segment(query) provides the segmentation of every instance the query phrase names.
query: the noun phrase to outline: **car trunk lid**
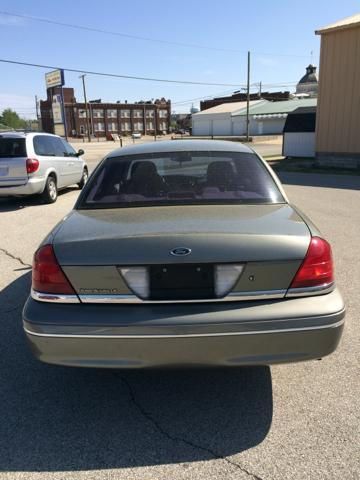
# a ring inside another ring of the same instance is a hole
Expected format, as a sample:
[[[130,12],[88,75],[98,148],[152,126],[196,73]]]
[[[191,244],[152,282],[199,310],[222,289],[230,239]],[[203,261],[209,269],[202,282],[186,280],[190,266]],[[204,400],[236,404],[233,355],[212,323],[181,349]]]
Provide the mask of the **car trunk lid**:
[[[195,281],[195,275],[214,275],[217,265],[230,264],[242,265],[241,275],[234,286],[234,290],[244,292],[275,290],[286,290],[305,256],[310,240],[309,230],[299,215],[287,204],[273,205],[246,205],[126,208],[122,209],[73,211],[56,232],[54,240],[54,250],[58,260],[75,289],[79,293],[97,294],[101,293],[124,294],[131,293],[121,274],[121,267],[132,266],[146,266],[151,277],[159,279],[156,284],[157,295],[166,288],[166,278],[170,279],[174,294],[176,285],[178,293],[181,288],[193,289],[197,283],[204,295],[214,287],[202,276],[202,282]],[[173,249],[186,249],[187,255],[172,255]]]

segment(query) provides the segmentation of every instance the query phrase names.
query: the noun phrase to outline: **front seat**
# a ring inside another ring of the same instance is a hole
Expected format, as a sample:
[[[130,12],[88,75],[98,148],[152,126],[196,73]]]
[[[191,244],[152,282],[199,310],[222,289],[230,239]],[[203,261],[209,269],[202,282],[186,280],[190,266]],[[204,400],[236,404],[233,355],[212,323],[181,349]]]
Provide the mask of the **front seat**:
[[[158,173],[156,167],[154,163],[150,161],[141,161],[134,165],[132,173],[131,178],[126,189],[128,194],[137,194],[149,197],[155,196],[160,196],[165,190],[165,183],[162,177]]]
[[[209,164],[207,170],[207,180],[206,185],[209,187],[218,187],[221,191],[232,190],[236,190],[236,175],[233,166],[230,162],[226,161],[216,161]]]

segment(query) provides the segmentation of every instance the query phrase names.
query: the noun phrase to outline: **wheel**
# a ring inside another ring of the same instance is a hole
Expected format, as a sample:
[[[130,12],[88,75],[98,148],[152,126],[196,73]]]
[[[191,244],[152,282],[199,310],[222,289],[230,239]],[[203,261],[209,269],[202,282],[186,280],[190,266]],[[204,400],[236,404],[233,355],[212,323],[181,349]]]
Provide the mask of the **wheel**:
[[[82,189],[85,185],[87,183],[88,177],[88,172],[87,168],[84,168],[81,180],[78,184],[79,188]]]
[[[44,203],[49,204],[56,202],[58,195],[57,185],[56,178],[52,175],[51,175],[47,178],[45,188],[42,194],[42,198],[44,202]]]

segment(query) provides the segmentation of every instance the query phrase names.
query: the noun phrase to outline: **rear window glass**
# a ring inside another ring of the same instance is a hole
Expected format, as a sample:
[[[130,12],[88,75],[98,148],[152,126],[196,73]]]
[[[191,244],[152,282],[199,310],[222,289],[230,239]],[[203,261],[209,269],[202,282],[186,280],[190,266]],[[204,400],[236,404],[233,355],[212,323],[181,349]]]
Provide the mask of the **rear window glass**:
[[[188,152],[179,152],[133,155],[108,158],[96,172],[80,200],[77,208],[106,208],[157,205],[168,205],[234,203],[282,203],[284,200],[275,182],[265,167],[256,155],[250,153],[232,152]]]
[[[5,157],[9,158],[26,157],[26,147],[24,138],[8,138],[0,136],[0,159]]]

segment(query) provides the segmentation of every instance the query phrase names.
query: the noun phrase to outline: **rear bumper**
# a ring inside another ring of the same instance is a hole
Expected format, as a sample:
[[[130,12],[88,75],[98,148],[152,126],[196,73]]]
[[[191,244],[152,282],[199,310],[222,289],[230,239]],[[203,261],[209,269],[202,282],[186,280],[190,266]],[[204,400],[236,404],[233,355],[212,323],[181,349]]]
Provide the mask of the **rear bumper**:
[[[39,177],[41,178],[35,177],[37,178],[30,178],[26,184],[18,186],[0,187],[0,196],[17,196],[30,195],[42,193],[45,187],[45,178]]]
[[[23,309],[24,328],[33,353],[39,360],[49,363],[72,366],[127,368],[175,366],[222,366],[265,365],[309,360],[323,357],[335,351],[342,334],[345,310],[340,294],[336,291],[320,297],[303,298],[266,302],[242,302],[219,306],[214,304],[198,305],[143,306],[83,305],[51,305],[37,302],[30,298]]]

